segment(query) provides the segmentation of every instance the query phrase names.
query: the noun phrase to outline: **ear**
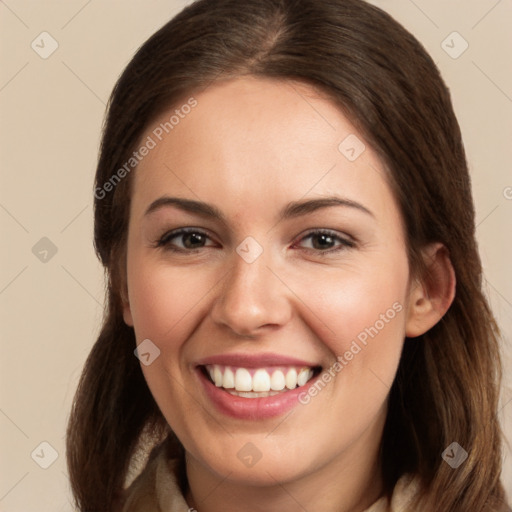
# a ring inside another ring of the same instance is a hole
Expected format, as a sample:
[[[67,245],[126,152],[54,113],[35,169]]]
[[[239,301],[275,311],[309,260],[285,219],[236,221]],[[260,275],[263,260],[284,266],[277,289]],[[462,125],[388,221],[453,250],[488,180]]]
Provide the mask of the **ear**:
[[[127,298],[125,300],[124,296],[122,299],[123,317],[124,321],[127,325],[132,327],[134,326],[133,321],[130,304]]]
[[[125,245],[119,254],[115,253],[111,256],[113,260],[117,260],[118,264],[112,269],[111,276],[111,287],[117,291],[119,301],[121,302],[124,322],[130,327],[134,326],[130,303],[129,299],[128,288],[127,264],[126,260],[127,256],[127,250]]]
[[[121,280],[119,294],[123,312],[123,317],[124,321],[128,326],[132,327],[134,326],[129,297],[128,291],[126,273]]]
[[[422,335],[435,325],[444,315],[452,303],[455,295],[456,280],[454,270],[450,260],[449,253],[445,246],[439,243],[429,244],[422,252],[426,268],[425,276],[411,284],[407,309],[406,332],[406,337],[416,337]]]

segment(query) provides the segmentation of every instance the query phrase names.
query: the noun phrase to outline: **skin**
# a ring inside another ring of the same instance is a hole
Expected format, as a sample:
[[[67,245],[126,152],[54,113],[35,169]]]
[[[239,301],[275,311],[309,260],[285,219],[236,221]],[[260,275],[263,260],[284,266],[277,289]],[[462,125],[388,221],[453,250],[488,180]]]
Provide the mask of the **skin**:
[[[247,77],[217,83],[194,95],[198,105],[139,163],[134,179],[127,248],[127,292],[124,314],[126,323],[134,327],[138,344],[148,337],[162,352],[151,365],[142,367],[147,383],[161,410],[187,451],[188,503],[200,512],[233,510],[286,512],[294,510],[356,512],[367,509],[383,493],[378,455],[386,413],[388,393],[396,373],[405,336],[419,336],[437,322],[452,302],[455,282],[447,254],[439,244],[424,249],[434,276],[428,288],[410,275],[402,220],[382,165],[373,150],[336,106],[308,85]],[[235,352],[253,354],[268,352],[297,357],[328,368],[349,349],[352,341],[397,302],[402,308],[307,405],[297,405],[288,416],[250,421],[227,417],[214,407],[197,381],[196,362],[208,356]],[[291,202],[335,195],[361,204],[372,213],[348,206],[328,206],[295,218],[279,220],[279,212]],[[145,215],[150,203],[165,195],[205,202],[222,211],[224,222],[167,205]],[[162,236],[181,227],[193,227],[207,233],[206,243],[195,252],[173,252],[168,246],[182,248],[188,237],[167,238],[167,247],[156,247]],[[353,163],[338,150],[339,143],[354,133],[367,147]],[[246,263],[235,250],[248,235],[254,238],[264,251],[253,263]],[[319,237],[307,237],[312,228],[328,229],[353,245],[348,247],[336,239],[326,249],[318,248]],[[253,467],[246,467],[236,455],[250,441],[263,456]],[[155,126],[169,118],[173,108],[156,121]],[[142,138],[152,134],[153,125]]]

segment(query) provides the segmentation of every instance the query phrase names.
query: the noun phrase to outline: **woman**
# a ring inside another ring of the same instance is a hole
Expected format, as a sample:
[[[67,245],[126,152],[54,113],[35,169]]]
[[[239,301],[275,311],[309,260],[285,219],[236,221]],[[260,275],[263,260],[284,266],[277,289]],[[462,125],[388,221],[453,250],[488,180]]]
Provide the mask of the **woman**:
[[[474,236],[474,214],[464,149],[448,93],[431,59],[409,33],[382,11],[359,0],[199,0],[164,26],[141,47],[115,86],[105,126],[95,185],[95,246],[108,275],[108,304],[103,327],[84,369],[68,428],[68,460],[72,485],[79,510],[195,510],[209,512],[230,510],[423,511],[506,511],[501,481],[501,431],[495,418],[500,382],[498,331],[481,289],[482,272]],[[152,448],[151,455],[140,475],[125,489],[128,470]]]

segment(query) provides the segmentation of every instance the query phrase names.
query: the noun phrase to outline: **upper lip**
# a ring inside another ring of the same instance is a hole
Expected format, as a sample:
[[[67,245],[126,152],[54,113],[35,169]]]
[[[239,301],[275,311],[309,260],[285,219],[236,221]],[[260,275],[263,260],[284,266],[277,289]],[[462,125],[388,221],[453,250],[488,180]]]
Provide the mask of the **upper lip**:
[[[221,365],[248,368],[258,368],[272,366],[289,366],[308,367],[315,368],[320,364],[283,355],[270,353],[253,354],[241,353],[225,353],[206,357],[196,362],[197,366],[215,365],[213,364]]]

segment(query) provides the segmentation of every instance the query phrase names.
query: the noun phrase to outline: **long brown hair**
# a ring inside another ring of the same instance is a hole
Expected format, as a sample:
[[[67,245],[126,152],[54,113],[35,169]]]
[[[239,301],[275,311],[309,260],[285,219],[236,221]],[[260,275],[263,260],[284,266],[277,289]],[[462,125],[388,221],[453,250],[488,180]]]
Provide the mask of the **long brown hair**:
[[[80,511],[113,510],[121,494],[132,459],[141,443],[155,445],[172,434],[144,380],[139,361],[134,357],[135,339],[133,329],[124,324],[122,314],[125,257],[132,170],[125,166],[154,118],[179,101],[221,79],[248,74],[284,80],[298,80],[316,86],[340,107],[378,154],[389,172],[389,179],[405,223],[411,270],[427,280],[419,251],[429,242],[441,242],[448,249],[457,279],[457,292],[452,306],[440,322],[420,338],[406,340],[396,379],[390,392],[389,409],[383,438],[381,455],[386,494],[390,495],[399,477],[408,472],[419,476],[425,490],[412,510],[473,511],[495,511],[504,505],[501,483],[501,431],[496,417],[501,376],[498,330],[482,291],[482,270],[475,239],[474,210],[468,172],[461,135],[448,92],[435,65],[418,41],[384,11],[358,0],[198,0],[165,25],[140,48],[116,84],[109,102],[96,177],[95,192],[95,247],[108,276],[107,302],[102,330],[86,362],[73,405],[67,432],[67,457],[73,493]],[[442,451],[455,441],[469,453],[466,462],[454,470],[441,458]],[[173,454],[179,455],[181,448],[176,441]]]

